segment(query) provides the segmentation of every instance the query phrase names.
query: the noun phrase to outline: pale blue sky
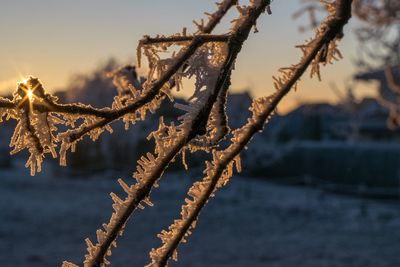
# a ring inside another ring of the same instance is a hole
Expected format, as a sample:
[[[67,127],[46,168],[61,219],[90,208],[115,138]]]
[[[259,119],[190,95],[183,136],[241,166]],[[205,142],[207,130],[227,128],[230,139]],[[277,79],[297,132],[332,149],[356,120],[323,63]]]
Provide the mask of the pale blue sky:
[[[145,34],[152,35],[159,33],[167,34],[181,31],[183,26],[193,30],[191,20],[204,17],[203,11],[212,12],[215,8],[212,0],[137,0],[133,1],[123,0],[71,0],[67,1],[55,0],[2,0],[0,4],[0,33],[2,37],[0,47],[0,91],[5,92],[13,89],[19,75],[33,75],[39,77],[50,91],[65,86],[70,76],[75,73],[88,71],[111,56],[123,62],[134,61],[137,41]],[[312,35],[312,31],[301,35],[298,31],[299,24],[307,23],[306,19],[294,21],[290,17],[300,6],[298,0],[275,0],[272,7],[273,15],[266,15],[261,18],[258,25],[259,33],[251,36],[239,58],[233,80],[233,89],[251,88],[254,95],[260,96],[272,91],[271,77],[278,68],[292,64],[298,60],[300,53],[292,47]],[[351,75],[353,71],[352,60],[355,56],[356,46],[354,38],[351,33],[355,26],[354,22],[346,28],[347,35],[341,47],[346,59],[323,70],[323,83],[304,79],[299,91],[289,96],[286,105],[292,106],[296,101],[334,99],[334,95],[328,87],[329,82],[335,80],[340,88],[345,78]],[[225,23],[218,28],[221,33],[228,28],[228,24]],[[233,18],[234,12],[227,18],[226,22]]]

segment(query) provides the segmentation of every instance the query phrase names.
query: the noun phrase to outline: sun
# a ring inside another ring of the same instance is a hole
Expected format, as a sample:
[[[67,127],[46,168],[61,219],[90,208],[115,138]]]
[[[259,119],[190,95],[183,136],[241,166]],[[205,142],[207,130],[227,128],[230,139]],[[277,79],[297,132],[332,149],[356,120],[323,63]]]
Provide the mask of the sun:
[[[28,98],[31,103],[33,100],[34,95],[32,90],[30,89],[28,89],[26,93]]]
[[[31,103],[35,100],[35,96],[34,91],[36,88],[31,88],[31,87],[28,83],[31,78],[26,78],[17,83],[25,85],[20,88],[24,91],[24,100],[28,99],[27,100]]]

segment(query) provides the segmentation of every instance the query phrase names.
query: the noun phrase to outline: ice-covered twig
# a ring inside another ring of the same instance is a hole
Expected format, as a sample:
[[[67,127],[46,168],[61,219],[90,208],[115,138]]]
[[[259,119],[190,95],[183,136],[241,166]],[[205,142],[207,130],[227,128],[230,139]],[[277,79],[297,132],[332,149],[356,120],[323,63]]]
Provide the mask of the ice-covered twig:
[[[229,40],[228,44],[229,50],[220,71],[216,72],[218,76],[215,82],[207,81],[208,85],[208,89],[200,92],[197,98],[188,108],[189,113],[182,118],[182,124],[175,129],[174,127],[166,128],[161,121],[160,126],[159,133],[153,133],[154,138],[162,138],[163,141],[157,146],[156,155],[149,154],[138,161],[139,166],[134,175],[138,183],[129,186],[121,181],[121,185],[128,195],[123,201],[116,196],[112,195],[115,203],[113,206],[115,211],[112,215],[109,223],[104,225],[104,229],[97,230],[98,238],[96,245],[87,240],[88,248],[88,253],[85,257],[84,266],[101,266],[107,263],[105,256],[111,254],[111,247],[115,246],[116,238],[121,235],[126,222],[134,210],[143,205],[140,203],[149,203],[148,199],[151,190],[169,164],[194,137],[204,134],[205,129],[212,107],[216,101],[220,91],[228,84],[230,84],[230,77],[233,66],[242,44],[246,39],[255,20],[250,20],[246,26],[247,31],[243,32],[243,28],[239,28]],[[221,14],[225,14],[227,5],[232,6],[236,1],[226,1],[218,6],[224,10],[224,13],[217,12]],[[164,129],[168,131],[168,135],[164,133]]]
[[[140,83],[136,76],[136,86],[129,87],[130,92],[127,96],[122,85],[111,109],[97,109],[79,104],[64,105],[58,103],[56,98],[46,93],[37,79],[28,79],[29,87],[17,92],[12,101],[0,97],[0,122],[4,115],[13,117],[19,121],[11,141],[15,153],[27,147],[31,155],[28,164],[33,171],[40,168],[41,161],[45,153],[55,154],[56,142],[62,138],[61,151],[65,151],[79,139],[89,133],[95,139],[113,121],[121,119],[126,123],[134,123],[138,112],[143,120],[147,110],[153,111],[157,109],[165,95],[171,96],[170,89],[183,77],[196,77],[195,92],[187,105],[178,104],[174,106],[186,112],[179,119],[180,123],[177,127],[173,123],[167,125],[160,119],[159,129],[150,134],[149,139],[154,138],[156,145],[156,151],[140,158],[133,177],[137,180],[130,185],[121,180],[119,182],[127,196],[123,199],[111,192],[113,212],[109,221],[103,228],[96,231],[97,240],[95,244],[86,238],[87,247],[84,267],[105,266],[108,262],[106,257],[111,255],[111,249],[116,246],[116,239],[121,235],[128,220],[134,211],[146,204],[151,206],[150,194],[169,165],[178,155],[188,149],[192,149],[195,143],[199,141],[210,146],[213,153],[213,162],[206,162],[205,176],[204,180],[193,185],[188,194],[192,198],[184,200],[188,203],[182,207],[182,218],[178,220],[160,235],[163,245],[158,249],[151,251],[151,266],[165,266],[170,258],[176,256],[176,249],[194,227],[200,212],[217,188],[224,186],[232,175],[233,164],[240,171],[240,153],[248,144],[256,133],[262,130],[266,121],[270,118],[281,100],[297,83],[307,68],[311,65],[311,75],[319,75],[320,64],[326,64],[342,56],[336,46],[342,35],[342,29],[351,16],[351,0],[322,1],[327,8],[329,15],[317,31],[316,37],[300,47],[304,55],[299,64],[281,69],[282,76],[275,78],[276,93],[269,97],[255,99],[251,107],[252,115],[243,127],[234,131],[230,146],[221,151],[216,151],[217,145],[228,132],[225,110],[226,96],[236,59],[258,18],[266,9],[269,14],[270,0],[250,0],[250,6],[239,6],[235,0],[226,0],[219,4],[217,12],[208,15],[210,19],[208,23],[196,23],[198,30],[189,40],[185,30],[182,36],[164,37],[146,45],[144,53],[149,59],[150,71],[145,82]],[[209,34],[232,5],[237,5],[240,16],[234,20],[230,33],[216,39]],[[61,123],[70,127],[81,114],[84,122],[77,128],[54,137],[53,132],[57,131],[56,124]],[[172,58],[163,59],[157,54],[172,44],[177,44],[183,48],[177,55],[173,54]],[[76,266],[72,263],[64,262],[64,266]]]
[[[197,34],[193,36],[181,36],[159,37],[154,37],[146,36],[139,42],[139,46],[143,46],[156,44],[165,43],[172,43],[174,44],[182,42],[188,42],[192,41],[196,37],[200,37],[202,38],[204,43],[209,42],[227,42],[229,38],[229,34],[214,35],[208,34]]]
[[[209,145],[211,147],[218,145],[220,141],[226,137],[230,130],[228,124],[228,117],[226,111],[227,96],[228,92],[227,92],[229,88],[226,88],[226,90],[222,90],[218,96],[217,102],[216,102],[214,107],[215,111],[213,111],[211,120],[212,119],[213,119],[215,124],[214,127],[214,132]]]
[[[9,109],[13,109],[15,108],[15,104],[10,100],[6,98],[0,97],[0,108]]]
[[[13,95],[13,101],[2,97],[0,108],[0,122],[6,114],[6,119],[14,119],[18,121],[16,128],[10,142],[10,147],[14,147],[10,154],[15,154],[24,149],[28,150],[30,154],[26,166],[31,168],[31,175],[33,175],[41,170],[41,164],[46,153],[51,153],[54,158],[58,157],[55,149],[59,140],[52,134],[58,130],[55,124],[67,124],[67,120],[61,119],[68,117],[78,119],[89,120],[89,118],[98,116],[105,117],[109,114],[109,109],[105,109],[99,110],[83,104],[59,104],[57,97],[47,94],[42,84],[37,78],[30,77],[24,81],[19,83],[16,90]]]
[[[148,266],[165,266],[170,258],[176,255],[176,248],[179,245],[195,226],[196,222],[201,210],[218,187],[225,185],[232,174],[232,167],[233,161],[240,162],[238,158],[240,153],[248,144],[256,133],[262,130],[266,121],[270,118],[277,106],[285,95],[292,89],[299,79],[314,60],[318,60],[318,56],[325,44],[332,42],[341,37],[343,26],[347,23],[351,16],[351,6],[352,0],[337,0],[334,4],[336,8],[330,10],[333,14],[326,23],[327,27],[318,31],[312,46],[307,49],[298,66],[284,82],[277,92],[270,97],[266,97],[254,100],[251,110],[253,114],[248,120],[247,124],[233,133],[232,143],[226,150],[219,152],[214,152],[213,163],[207,163],[204,180],[193,185],[189,192],[190,199],[184,200],[187,204],[182,207],[181,219],[177,220],[169,227],[169,231],[164,231],[159,235],[163,243],[161,247],[154,250],[150,253],[152,261]],[[240,171],[240,164],[238,164],[238,171]]]
[[[111,112],[110,116],[95,123],[82,128],[70,136],[69,141],[72,143],[81,138],[88,133],[93,130],[104,127],[113,121],[118,119],[129,113],[133,113],[141,107],[148,103],[158,95],[161,89],[167,82],[171,81],[172,76],[180,69],[197,49],[197,48],[207,42],[200,35],[199,37],[195,36],[187,47],[177,55],[173,65],[170,66],[164,73],[162,77],[153,83],[150,89],[142,96],[133,103],[121,109],[115,110]],[[225,15],[229,9],[237,3],[237,0],[226,0],[217,5],[218,8],[208,22],[203,28],[201,33],[203,34],[208,34],[212,31]]]
[[[99,109],[92,107],[88,105],[80,104],[62,104],[49,99],[45,97],[42,99],[42,103],[32,103],[32,110],[38,111],[43,113],[48,112],[64,114],[71,114],[83,116],[88,115],[103,118],[107,118],[111,113],[109,108]],[[5,98],[0,98],[0,108],[15,109],[17,108],[17,104],[10,100]],[[39,97],[34,93],[33,91],[34,96]]]
[[[221,90],[213,107],[212,108],[209,120],[208,119],[207,126],[208,132],[202,136],[198,137],[190,142],[190,150],[193,152],[199,150],[203,150],[209,152],[213,148],[219,145],[220,142],[226,137],[230,130],[228,124],[228,120],[226,112],[226,99],[228,91],[230,84],[226,83]]]
[[[51,152],[53,157],[57,157],[56,151],[57,143],[61,142],[60,157],[60,165],[66,165],[66,154],[69,149],[74,149],[77,141],[87,134],[94,140],[105,130],[112,131],[109,124],[115,120],[122,118],[126,124],[136,121],[139,112],[142,120],[147,110],[153,112],[159,105],[164,97],[164,87],[172,87],[176,84],[174,77],[179,70],[185,70],[188,59],[196,52],[198,48],[210,41],[209,34],[232,6],[236,4],[237,0],[228,0],[218,4],[218,10],[211,16],[209,21],[204,28],[204,32],[194,37],[190,43],[179,53],[158,80],[146,82],[147,87],[143,88],[138,80],[133,84],[124,84],[127,88],[119,88],[119,95],[115,99],[119,101],[114,107],[97,109],[89,105],[79,103],[65,104],[60,104],[58,98],[46,93],[39,79],[31,77],[20,84],[29,83],[35,84],[29,88],[32,100],[25,101],[27,97],[14,94],[14,99],[0,98],[0,122],[4,119],[15,119],[19,122],[10,144],[14,148],[12,153],[16,153],[26,148],[31,153],[27,165],[31,166],[31,174],[36,173],[36,165],[38,172],[45,153]],[[55,124],[63,124],[68,127],[67,131],[59,132]],[[48,149],[44,148],[40,141],[39,135],[46,136],[46,142]],[[129,96],[123,96],[120,91],[127,89],[133,94]],[[23,102],[26,107],[21,113],[21,103],[15,97],[23,98]],[[76,126],[75,122],[80,119],[84,119]],[[59,134],[55,138],[51,132]],[[226,39],[225,35],[221,40]],[[30,141],[35,145],[31,146]]]

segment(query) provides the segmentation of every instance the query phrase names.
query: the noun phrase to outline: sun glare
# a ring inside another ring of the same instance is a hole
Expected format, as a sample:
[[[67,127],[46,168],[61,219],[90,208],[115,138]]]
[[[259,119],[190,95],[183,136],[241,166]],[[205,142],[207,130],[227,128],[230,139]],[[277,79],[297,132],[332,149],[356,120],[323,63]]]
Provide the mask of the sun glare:
[[[23,79],[20,81],[20,83],[25,84],[27,83],[29,79],[27,78]]]
[[[29,78],[25,78],[23,79],[18,83],[20,84],[24,84],[26,89],[23,89],[26,95],[25,97],[31,102],[33,102],[34,98],[34,94],[33,92],[35,88],[31,89],[31,88],[26,88],[30,86],[27,85],[27,84],[29,80]]]
[[[27,96],[30,102],[32,102],[33,98],[33,91],[30,89],[28,89],[27,92]]]

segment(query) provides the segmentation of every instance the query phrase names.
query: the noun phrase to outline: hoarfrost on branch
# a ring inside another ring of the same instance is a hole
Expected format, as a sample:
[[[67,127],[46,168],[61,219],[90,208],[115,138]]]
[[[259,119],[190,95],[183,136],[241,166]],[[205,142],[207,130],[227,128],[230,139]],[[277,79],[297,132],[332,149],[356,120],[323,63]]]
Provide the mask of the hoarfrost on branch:
[[[154,205],[150,200],[151,189],[158,187],[158,182],[169,165],[181,153],[183,164],[188,168],[184,160],[186,152],[194,153],[200,149],[212,154],[212,160],[206,161],[203,180],[194,183],[190,189],[181,210],[181,217],[173,222],[170,227],[159,234],[162,245],[150,252],[151,261],[148,266],[166,266],[171,258],[176,260],[178,244],[185,241],[195,227],[201,210],[218,189],[227,184],[235,169],[241,171],[240,153],[248,144],[256,133],[262,131],[264,125],[274,113],[278,104],[291,89],[296,88],[300,78],[309,66],[311,77],[316,76],[321,79],[320,66],[342,58],[337,42],[343,37],[342,29],[351,16],[351,0],[321,1],[328,13],[327,18],[320,24],[313,38],[298,46],[303,54],[299,63],[279,70],[281,75],[274,77],[275,94],[254,100],[250,108],[252,114],[244,126],[233,131],[227,126],[226,98],[236,60],[250,33],[257,32],[256,22],[263,13],[271,14],[270,0],[250,0],[248,5],[242,5],[236,0],[222,0],[214,13],[205,13],[208,19],[194,22],[198,30],[190,35],[185,28],[181,32],[169,36],[159,35],[155,37],[145,36],[139,43],[137,51],[138,66],[128,65],[107,74],[118,91],[110,107],[98,108],[79,103],[68,104],[60,103],[57,97],[47,93],[39,79],[31,77],[18,84],[12,99],[0,98],[0,121],[13,119],[18,122],[9,145],[13,148],[12,155],[26,149],[30,153],[26,165],[33,175],[41,170],[41,165],[45,156],[59,157],[61,165],[67,165],[67,151],[74,151],[77,143],[87,135],[95,142],[104,131],[114,132],[110,124],[117,120],[123,121],[126,128],[145,119],[148,112],[154,113],[166,99],[174,102],[174,90],[183,90],[182,79],[195,79],[195,89],[186,104],[175,103],[174,107],[185,112],[178,119],[177,125],[172,122],[168,124],[160,116],[158,129],[147,137],[156,144],[154,153],[149,152],[138,160],[133,182],[118,181],[125,193],[124,197],[111,193],[113,211],[109,221],[96,231],[97,239],[95,243],[86,238],[87,250],[83,266],[104,266],[110,263],[107,258],[116,246],[117,238],[122,235],[127,221],[135,210]],[[232,7],[236,7],[237,17],[233,20],[228,33],[215,35],[211,32]],[[147,59],[149,72],[144,78],[138,76],[136,67],[140,69],[143,55]],[[229,145],[224,149],[219,146],[222,140],[229,140]],[[78,265],[65,261],[63,267],[72,267]],[[173,49],[169,57],[164,53]]]

